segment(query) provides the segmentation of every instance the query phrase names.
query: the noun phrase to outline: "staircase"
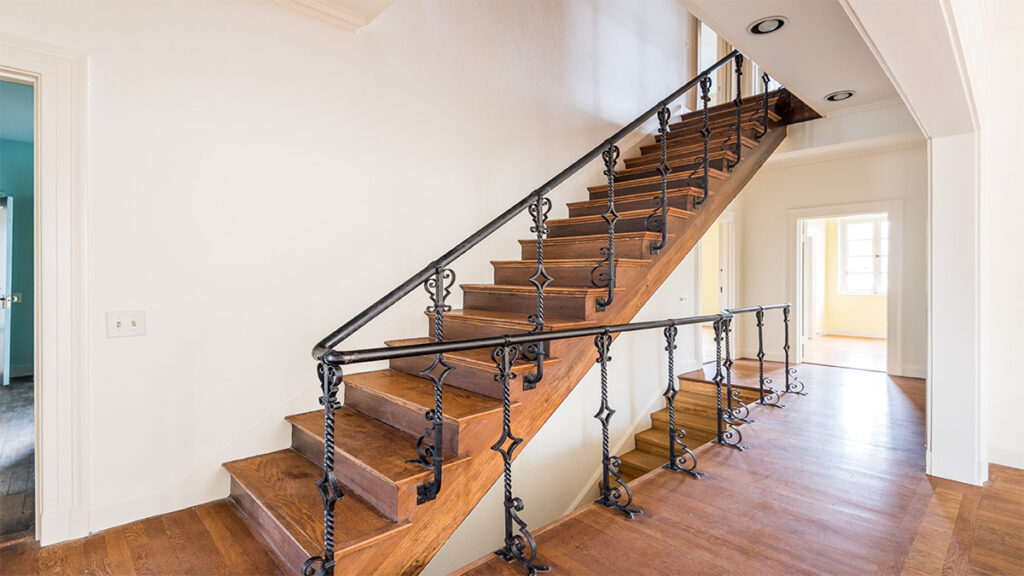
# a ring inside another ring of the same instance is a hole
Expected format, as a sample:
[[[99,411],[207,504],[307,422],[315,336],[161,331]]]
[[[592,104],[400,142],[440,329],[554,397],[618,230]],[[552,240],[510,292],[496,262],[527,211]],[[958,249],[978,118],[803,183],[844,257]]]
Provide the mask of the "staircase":
[[[444,359],[455,368],[444,381],[444,483],[436,499],[417,505],[417,486],[431,479],[433,471],[415,463],[417,439],[428,425],[423,413],[434,407],[433,381],[420,376],[433,357],[392,359],[388,369],[344,375],[344,406],[336,411],[334,468],[345,496],[335,507],[335,571],[340,574],[414,574],[422,569],[502,473],[502,459],[490,447],[501,434],[502,390],[488,349],[445,354]],[[599,251],[607,244],[607,185],[589,187],[589,199],[568,204],[569,218],[548,221],[549,234],[544,242],[545,268],[554,281],[545,289],[545,331],[628,322],[683,259],[786,136],[786,125],[814,115],[795,98],[781,91],[770,94],[768,126],[761,124],[762,96],[754,96],[743,101],[742,160],[730,170],[729,163],[735,161],[736,106],[731,103],[709,108],[710,192],[702,206],[694,203],[704,194],[694,173],[704,148],[702,113],[690,113],[673,124],[667,142],[668,160],[673,169],[668,179],[667,245],[654,255],[650,249],[662,236],[647,230],[645,221],[661,192],[659,139],[625,162],[614,185],[619,218],[615,229],[617,276],[614,304],[599,312],[596,300],[609,291],[591,286],[591,271],[603,258]],[[323,551],[324,505],[314,485],[323,474],[324,414],[320,411],[287,417],[292,429],[292,448],[224,464],[231,476],[231,496],[291,572],[298,572],[305,561]],[[462,284],[465,309],[444,313],[444,340],[450,340],[528,332],[535,327],[526,317],[536,311],[537,294],[529,279],[536,269],[536,239],[521,240],[522,260],[493,262],[494,284]],[[594,345],[590,338],[553,341],[544,362],[544,376],[537,388],[524,392],[519,384],[511,387],[515,434],[529,441],[594,364]],[[691,440],[697,437],[707,417],[696,402],[705,385],[694,383],[694,389],[681,393],[677,402]],[[433,342],[435,326],[433,314],[427,313],[428,332],[424,338],[386,342],[388,346]],[[536,367],[520,360],[512,367],[520,381]],[[641,454],[660,454],[654,446],[648,453],[642,432],[636,440]],[[638,458],[628,460],[638,473],[648,465]],[[658,414],[651,418],[660,427]]]

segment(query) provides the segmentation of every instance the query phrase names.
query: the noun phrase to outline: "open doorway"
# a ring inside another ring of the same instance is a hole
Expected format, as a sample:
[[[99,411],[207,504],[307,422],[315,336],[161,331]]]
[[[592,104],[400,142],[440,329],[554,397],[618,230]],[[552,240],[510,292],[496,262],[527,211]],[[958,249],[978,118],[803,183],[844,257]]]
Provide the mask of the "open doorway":
[[[798,337],[803,362],[878,371],[887,370],[889,237],[889,222],[887,213],[867,213],[800,220],[801,255],[799,316]]]
[[[35,476],[34,305],[34,219],[35,91],[32,85],[0,80],[0,378],[0,530],[0,542],[35,536]]]
[[[734,289],[733,264],[735,256],[734,223],[728,214],[711,226],[702,238],[700,244],[700,315],[712,315],[734,306]],[[714,361],[716,353],[713,327],[706,325],[702,325],[702,357],[704,363]]]

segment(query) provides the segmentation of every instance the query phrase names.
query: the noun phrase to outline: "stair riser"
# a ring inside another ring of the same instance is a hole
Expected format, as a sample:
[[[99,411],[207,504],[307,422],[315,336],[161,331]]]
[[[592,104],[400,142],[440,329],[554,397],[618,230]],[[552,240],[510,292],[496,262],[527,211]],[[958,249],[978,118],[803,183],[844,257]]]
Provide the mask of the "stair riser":
[[[650,181],[637,180],[617,182],[615,188],[616,200],[626,197],[632,194],[647,194],[655,192],[661,192],[662,185],[659,179]],[[684,188],[698,188],[702,187],[703,173],[703,168],[695,171],[691,169],[674,172],[669,176],[668,185],[669,192],[680,191]],[[721,160],[711,160],[709,164],[709,176],[711,187],[718,181],[723,180],[728,176],[726,164]],[[591,187],[587,189],[591,200],[607,198],[607,185]]]
[[[464,306],[469,309],[488,310],[511,312],[519,312],[525,315],[534,314],[537,309],[537,294],[512,294],[493,292],[472,291],[464,293]],[[596,311],[596,302],[598,298],[608,294],[592,293],[586,296],[569,296],[546,293],[544,299],[545,314],[560,318],[586,320],[596,320],[605,313]]]
[[[616,197],[616,210],[622,212],[645,209],[652,211],[660,205],[660,195],[657,199],[658,204],[650,197],[643,197],[633,198],[629,196],[621,198]],[[607,209],[607,204],[603,203],[599,205],[570,207],[568,216],[573,217],[603,214]],[[668,198],[668,206],[684,210],[694,210],[693,202],[698,196],[677,194]]]
[[[717,424],[715,418],[711,417],[696,417],[693,415],[676,414],[676,426],[686,431],[688,435],[695,434],[701,432],[715,434],[717,433]],[[651,415],[652,428],[665,431],[667,433],[669,429],[667,417],[657,413]]]
[[[446,377],[445,384],[449,385],[487,396],[500,399],[502,395],[501,385],[492,378],[496,373],[496,368],[492,367],[484,369],[474,365],[454,363],[449,357],[448,362],[455,367]],[[433,358],[428,356],[394,359],[390,361],[390,368],[398,371],[417,376],[433,363]],[[513,401],[519,400],[523,393],[520,386],[511,386],[510,395]]]
[[[660,176],[656,165],[637,167],[619,171],[616,182],[625,182],[633,180]],[[681,156],[669,159],[669,165],[672,173],[689,172],[702,165],[702,154],[697,154],[690,156]],[[731,151],[713,151],[708,153],[711,161],[719,160],[734,161],[735,153]]]
[[[669,142],[676,140],[690,140],[695,139],[704,140],[698,130],[690,130],[670,132],[668,138]],[[718,135],[727,135],[735,133],[735,117],[730,121],[723,121],[711,126],[712,133]],[[742,134],[747,136],[754,137],[762,130],[762,126],[760,122],[752,121],[745,121],[742,126]],[[655,141],[660,143],[660,135],[655,135]]]
[[[583,222],[573,221],[564,221],[550,225],[549,231],[550,238],[603,234],[607,234],[608,226],[603,219],[590,221]],[[615,225],[615,233],[641,232],[647,230],[646,213],[644,217],[619,218]],[[628,257],[620,254],[618,243],[616,241],[616,256]]]
[[[622,462],[619,469],[621,473],[625,476],[629,476],[637,478],[651,471],[650,470],[646,470],[632,465],[626,462]],[[667,464],[667,457],[666,462]]]
[[[356,491],[363,499],[369,502],[385,516],[394,521],[403,521],[412,517],[416,509],[416,485],[412,484],[402,489],[382,478],[369,472],[362,464],[340,450],[335,450],[335,474],[342,483]],[[324,446],[322,440],[293,425],[292,430],[292,446],[294,450],[322,468],[323,462]],[[403,455],[408,459],[415,458],[415,454]],[[403,458],[402,454],[394,454],[394,458]]]
[[[445,319],[444,334],[446,340],[457,340],[500,336],[530,332],[521,328],[514,328],[501,325],[467,321],[454,317],[450,317]],[[574,339],[564,339],[547,343],[547,355],[554,357],[562,357],[568,352]],[[434,329],[432,321],[429,327],[430,336],[434,337]]]
[[[699,148],[703,151],[703,137],[697,132],[691,132],[686,134],[678,134],[674,137],[670,136],[667,146],[668,154],[673,154],[675,150],[679,150]],[[719,149],[733,138],[735,133],[734,127],[725,127],[712,131],[709,140],[709,150]],[[640,148],[641,156],[656,154],[660,155],[661,148],[660,139],[656,139],[656,144],[642,145]],[[751,147],[757,143],[756,136],[759,133],[754,130],[743,130],[742,135],[744,146]]]
[[[404,405],[394,402],[389,398],[378,394],[371,390],[349,384],[345,386],[345,405],[355,410],[401,430],[415,437],[422,435],[428,426],[424,411],[418,407]],[[459,438],[460,432],[458,422],[445,420],[443,446],[445,451],[449,451],[456,454],[462,454],[459,450]],[[431,388],[432,383],[425,379],[423,385]],[[407,458],[416,458],[414,453]]]
[[[232,478],[230,491],[231,497],[243,513],[253,524],[258,532],[269,544],[286,566],[301,566],[309,557],[302,548],[288,533],[286,529],[276,522],[273,518],[253,497],[245,488]]]
[[[680,121],[674,122],[669,125],[670,132],[677,132],[683,130],[699,130],[703,125],[703,115],[701,111],[694,116]],[[728,110],[720,110],[713,113],[709,111],[708,117],[709,123],[716,124],[727,123],[735,123],[737,111],[733,108]],[[763,104],[759,103],[755,105],[744,105],[741,112],[743,120],[763,122]],[[769,120],[778,122],[779,116],[772,110],[773,102],[769,103]]]
[[[681,402],[688,403],[692,401],[699,401],[700,398],[710,398],[712,403],[717,396],[716,387],[712,384],[704,384],[686,381],[681,381],[679,396],[677,398],[677,402]],[[757,392],[744,389],[734,388],[734,392],[739,392],[740,399],[745,403],[749,404],[758,400],[759,396]],[[725,400],[727,392],[727,387],[723,384],[722,389],[723,402]]]
[[[545,259],[581,259],[585,258],[602,259],[600,248],[607,245],[606,239],[602,238],[582,242],[560,243],[545,243],[544,250]],[[616,257],[635,259],[650,259],[652,255],[649,248],[652,240],[637,238],[627,239],[616,237]],[[521,256],[524,260],[536,258],[536,240],[522,241]]]
[[[668,459],[669,455],[669,451],[666,433],[666,440],[664,444],[657,442],[650,441],[641,437],[636,437],[636,448],[645,452],[658,455]],[[708,434],[700,431],[696,431],[690,436],[688,430],[688,436],[683,442],[691,449],[708,442],[715,438],[714,434]]]
[[[713,118],[709,119],[709,126],[712,131],[735,131],[736,121],[735,112],[731,115],[719,118]],[[704,125],[702,120],[683,126],[678,126],[670,130],[669,135],[669,139],[698,134]],[[743,114],[743,125],[744,129],[755,130],[762,130],[761,118],[754,119],[750,114]],[[656,141],[660,141],[660,134],[655,134]]]
[[[559,265],[545,264],[546,271],[553,279],[548,287],[591,287],[591,272],[597,261],[583,265]],[[496,284],[533,286],[529,282],[529,278],[535,274],[535,267],[495,267],[494,280]],[[617,271],[617,281],[624,285],[629,284],[643,277],[646,273],[646,266],[618,266]],[[545,310],[547,310],[547,296],[545,296]],[[619,246],[617,241],[616,249],[617,255]]]

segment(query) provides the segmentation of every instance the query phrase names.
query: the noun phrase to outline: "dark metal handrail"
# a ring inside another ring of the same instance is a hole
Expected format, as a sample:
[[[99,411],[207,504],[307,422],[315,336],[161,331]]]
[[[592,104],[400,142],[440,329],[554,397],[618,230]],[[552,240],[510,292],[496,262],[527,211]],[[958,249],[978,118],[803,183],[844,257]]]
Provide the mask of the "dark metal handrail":
[[[663,108],[676,100],[713,72],[733,59],[740,53],[734,50],[659,102],[548,181],[440,257],[428,265],[317,343],[312,352],[314,358],[318,360],[327,359],[327,355],[336,346],[430,278],[438,269],[442,269],[509,222],[515,217],[588,164],[655,115]]]

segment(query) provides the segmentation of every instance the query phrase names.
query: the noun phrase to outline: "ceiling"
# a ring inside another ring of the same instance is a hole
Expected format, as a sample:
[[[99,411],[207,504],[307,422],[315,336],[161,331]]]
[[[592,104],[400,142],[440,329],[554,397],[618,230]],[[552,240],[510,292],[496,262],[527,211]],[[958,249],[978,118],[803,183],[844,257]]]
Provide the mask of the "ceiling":
[[[25,142],[33,142],[34,115],[33,111],[34,103],[33,90],[32,86],[24,85],[0,80],[0,139],[4,139]]]
[[[802,100],[824,116],[847,109],[897,100],[898,94],[838,0],[678,0],[694,14],[755,62]],[[749,33],[747,29],[754,21],[769,16],[783,16],[789,18],[789,23],[777,32],[760,36]],[[829,102],[824,99],[825,95],[840,90],[855,90],[857,96],[841,102]]]

